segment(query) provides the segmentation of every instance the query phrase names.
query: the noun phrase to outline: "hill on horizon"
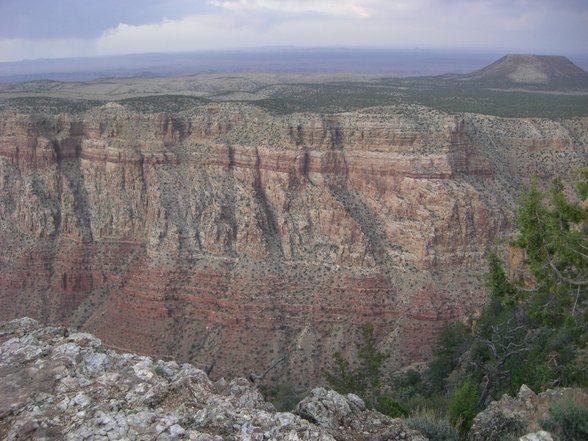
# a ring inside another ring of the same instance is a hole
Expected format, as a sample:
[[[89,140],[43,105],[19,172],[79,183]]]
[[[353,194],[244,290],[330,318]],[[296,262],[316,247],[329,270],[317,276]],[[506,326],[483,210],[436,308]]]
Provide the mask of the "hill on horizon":
[[[463,82],[467,82],[478,87],[491,88],[519,88],[545,90],[575,90],[588,88],[588,73],[573,63],[566,56],[544,55],[508,54],[491,64],[481,69],[468,74],[460,75],[451,78]]]

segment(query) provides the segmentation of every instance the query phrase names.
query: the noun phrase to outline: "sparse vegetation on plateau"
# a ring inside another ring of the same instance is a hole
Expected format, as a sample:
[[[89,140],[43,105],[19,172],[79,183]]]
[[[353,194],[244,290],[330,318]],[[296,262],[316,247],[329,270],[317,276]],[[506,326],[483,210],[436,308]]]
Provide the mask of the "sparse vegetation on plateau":
[[[301,112],[334,113],[352,111],[367,107],[384,106],[400,104],[419,104],[449,113],[469,112],[495,116],[520,118],[526,117],[564,118],[588,115],[588,101],[585,95],[564,95],[517,91],[508,91],[492,90],[453,84],[445,84],[435,79],[392,79],[369,83],[346,83],[303,85],[304,89],[291,94],[284,92],[279,95],[256,101],[255,104],[271,112],[282,114]]]
[[[30,97],[24,97],[12,98],[5,100],[0,100],[0,110],[14,109],[24,113],[57,115],[63,113],[77,114],[85,112],[95,107],[103,104],[103,102],[95,100],[79,99],[68,99],[32,96]]]
[[[151,95],[138,97],[129,98],[118,101],[118,103],[133,111],[143,113],[177,113],[192,109],[208,102],[209,100],[197,97],[184,95]]]
[[[249,103],[271,113],[284,115],[303,112],[327,114],[355,111],[363,108],[400,105],[420,105],[450,113],[468,112],[505,117],[521,118],[525,117],[568,118],[588,115],[588,103],[586,91],[561,93],[536,90],[503,90],[484,88],[474,83],[468,84],[439,77],[363,79],[317,83],[298,83],[293,80],[278,85],[268,84],[252,89],[248,81],[242,95],[228,79],[225,88],[221,79],[213,90],[193,91],[186,85],[186,90],[179,89],[173,93],[154,93],[141,90],[141,79],[137,79],[132,94],[122,97],[105,92],[96,92],[94,88],[86,93],[82,83],[78,92],[71,94],[72,98],[63,99],[55,85],[36,84],[30,91],[25,86],[22,92],[10,92],[7,99],[0,99],[0,109],[16,108],[24,112],[38,112],[51,114],[83,112],[110,101],[115,101],[132,111],[144,113],[175,113],[184,112],[210,102],[222,102]],[[236,97],[228,98],[233,93]]]

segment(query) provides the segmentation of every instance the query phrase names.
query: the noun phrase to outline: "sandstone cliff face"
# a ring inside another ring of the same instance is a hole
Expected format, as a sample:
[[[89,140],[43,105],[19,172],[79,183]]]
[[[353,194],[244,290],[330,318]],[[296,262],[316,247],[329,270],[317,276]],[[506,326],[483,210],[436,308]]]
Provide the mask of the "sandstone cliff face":
[[[77,115],[38,115],[3,112],[0,121],[0,321],[27,314],[49,323],[68,323],[96,333],[112,347],[209,364],[216,361],[218,375],[243,374],[270,364],[287,350],[297,347],[278,374],[303,385],[316,378],[334,350],[354,351],[349,343],[360,323],[373,322],[383,346],[395,354],[389,363],[404,364],[425,359],[442,322],[472,312],[484,301],[478,278],[485,251],[508,226],[509,207],[527,172],[548,178],[586,162],[588,121],[507,120],[470,115],[452,116],[413,106],[382,108],[325,116],[310,114],[275,116],[244,104],[209,104],[178,115],[136,114],[115,103]]]

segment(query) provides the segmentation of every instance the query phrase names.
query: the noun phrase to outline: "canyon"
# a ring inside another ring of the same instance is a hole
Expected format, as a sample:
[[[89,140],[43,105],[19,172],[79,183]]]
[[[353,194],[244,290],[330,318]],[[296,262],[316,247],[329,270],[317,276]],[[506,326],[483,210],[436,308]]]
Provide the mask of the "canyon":
[[[588,116],[564,119],[506,118],[469,113],[446,113],[419,105],[399,104],[335,113],[274,113],[248,102],[203,102],[177,112],[139,112],[123,103],[107,102],[82,111],[42,112],[4,106],[0,117],[0,322],[27,315],[47,324],[69,326],[96,334],[109,348],[192,362],[201,367],[215,365],[211,376],[242,376],[261,371],[287,354],[287,358],[270,373],[271,381],[307,387],[318,383],[335,350],[353,357],[358,329],[365,323],[372,323],[381,348],[393,355],[386,361],[389,371],[427,360],[443,322],[475,316],[487,298],[482,279],[486,253],[511,231],[511,207],[531,175],[546,183],[556,176],[567,177],[588,160]]]

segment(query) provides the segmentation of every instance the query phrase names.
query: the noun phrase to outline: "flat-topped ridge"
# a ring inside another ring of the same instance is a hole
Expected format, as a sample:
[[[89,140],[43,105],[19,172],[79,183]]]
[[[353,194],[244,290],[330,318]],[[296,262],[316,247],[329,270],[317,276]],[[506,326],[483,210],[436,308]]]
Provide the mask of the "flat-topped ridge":
[[[588,73],[563,56],[520,54],[508,54],[491,64],[481,69],[460,77],[462,80],[475,82],[480,85],[496,87],[505,86],[532,86],[549,87],[557,89],[564,88],[588,88]]]

